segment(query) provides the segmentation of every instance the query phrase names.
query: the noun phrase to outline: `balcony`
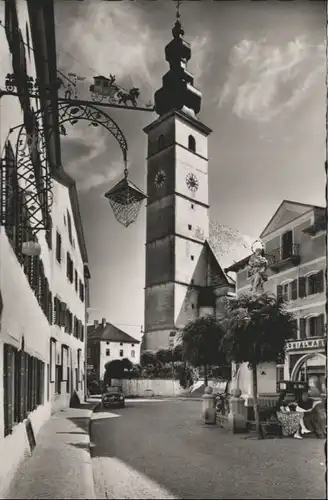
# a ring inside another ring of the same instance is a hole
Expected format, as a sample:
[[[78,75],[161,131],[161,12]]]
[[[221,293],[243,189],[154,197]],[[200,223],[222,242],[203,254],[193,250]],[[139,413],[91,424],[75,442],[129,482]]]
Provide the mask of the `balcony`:
[[[267,254],[268,265],[273,271],[277,272],[286,267],[290,265],[296,266],[300,264],[300,259],[299,244],[293,244],[286,247],[282,247],[278,248]]]

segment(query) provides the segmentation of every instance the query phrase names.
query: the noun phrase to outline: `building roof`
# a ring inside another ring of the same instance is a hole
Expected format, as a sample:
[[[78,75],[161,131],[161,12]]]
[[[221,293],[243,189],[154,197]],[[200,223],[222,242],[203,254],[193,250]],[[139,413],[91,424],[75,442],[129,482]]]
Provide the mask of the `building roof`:
[[[321,213],[325,211],[324,207],[319,207],[321,206],[307,204],[289,200],[283,200],[266,226],[262,232],[261,237],[265,234],[271,223],[272,223],[283,206],[287,206],[289,205],[299,209],[299,214],[297,211],[294,218],[298,218],[299,216],[309,212],[309,211],[313,210],[317,211]],[[238,260],[236,260],[225,268],[225,272],[237,272],[245,267],[252,253],[249,245],[248,253],[242,257]]]
[[[107,321],[104,327],[102,323],[95,325],[89,325],[87,328],[87,335],[88,339],[93,340],[105,341],[118,342],[139,344],[141,342],[134,338],[122,330],[118,328],[114,325],[108,322]]]
[[[299,202],[285,199],[281,202],[276,210],[263,230],[260,236],[261,238],[268,234],[272,231],[272,227],[271,227],[279,216],[278,214],[284,210],[289,209],[290,213],[290,221],[299,217],[312,210],[322,211],[325,210],[324,207]],[[277,228],[275,227],[273,230]],[[286,221],[283,222],[286,223]]]

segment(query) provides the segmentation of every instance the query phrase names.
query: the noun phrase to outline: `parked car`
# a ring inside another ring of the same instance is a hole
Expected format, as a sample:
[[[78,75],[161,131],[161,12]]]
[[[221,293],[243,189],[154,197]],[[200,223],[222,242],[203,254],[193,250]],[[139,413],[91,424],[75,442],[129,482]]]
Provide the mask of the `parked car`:
[[[119,386],[114,386],[112,387],[107,387],[102,395],[102,404],[103,408],[107,408],[113,406],[115,406],[120,408],[124,408],[125,406],[125,397],[123,393],[122,388]]]

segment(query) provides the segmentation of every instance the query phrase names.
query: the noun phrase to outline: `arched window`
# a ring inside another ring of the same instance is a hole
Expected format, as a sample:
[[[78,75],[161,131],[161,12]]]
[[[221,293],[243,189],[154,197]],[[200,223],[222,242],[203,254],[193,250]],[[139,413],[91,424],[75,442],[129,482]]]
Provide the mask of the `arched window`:
[[[284,301],[288,301],[292,299],[291,295],[292,289],[291,290],[292,284],[292,280],[287,280],[282,283],[281,284],[282,290],[281,288],[281,293],[284,300]]]
[[[160,150],[164,148],[164,136],[162,135],[161,134],[158,138],[157,142],[158,150]]]
[[[195,138],[191,135],[189,135],[188,140],[188,149],[192,151],[193,152],[197,151],[196,150],[196,143]]]

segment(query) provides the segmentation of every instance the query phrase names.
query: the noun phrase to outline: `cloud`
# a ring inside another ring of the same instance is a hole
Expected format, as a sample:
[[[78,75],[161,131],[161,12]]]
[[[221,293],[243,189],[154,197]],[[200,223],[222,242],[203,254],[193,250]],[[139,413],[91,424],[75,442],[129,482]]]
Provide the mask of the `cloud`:
[[[65,11],[58,10],[57,35],[59,66],[64,66],[75,72],[83,73],[90,80],[98,72],[107,76],[111,73],[116,75],[118,81],[129,76],[132,86],[145,85],[151,88],[154,84],[154,76],[151,70],[151,66],[158,57],[157,47],[158,43],[149,25],[146,24],[141,11],[133,2],[124,3],[120,2],[103,2],[95,1],[83,6],[74,12],[75,18],[72,24],[72,17],[64,17]],[[69,46],[69,53],[65,51]]]
[[[250,119],[263,122],[268,121],[283,113],[294,109],[305,99],[310,88],[318,81],[319,77],[323,78],[325,63],[325,45],[311,45],[303,38],[296,38],[284,47],[272,46],[264,40],[254,41],[245,39],[233,48],[230,55],[230,68],[227,80],[220,95],[219,104],[221,106],[229,101],[233,103],[233,112],[240,118]]]
[[[113,160],[113,156],[105,155],[108,147],[108,132],[104,130],[90,128],[88,133],[81,127],[76,126],[71,128],[68,136],[63,138],[62,141],[64,156],[67,160],[64,165],[65,170],[76,180],[77,188],[81,191],[88,191],[101,185],[105,185],[123,175],[123,169],[122,162]]]

